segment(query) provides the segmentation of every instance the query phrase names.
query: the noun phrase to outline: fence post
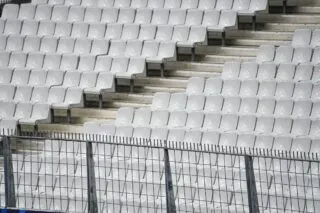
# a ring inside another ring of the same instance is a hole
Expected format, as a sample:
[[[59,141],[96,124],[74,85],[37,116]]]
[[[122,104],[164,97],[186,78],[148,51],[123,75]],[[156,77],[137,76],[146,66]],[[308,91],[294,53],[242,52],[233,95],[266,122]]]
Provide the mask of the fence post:
[[[93,153],[92,142],[87,141],[86,144],[86,149],[87,169],[87,176],[88,204],[88,213],[97,213],[98,211],[97,198],[96,194],[96,190],[95,171],[94,172],[95,165],[94,167]]]
[[[257,193],[256,184],[254,173],[253,164],[253,158],[254,157],[245,155],[245,164],[246,170],[247,188],[248,197],[249,211],[251,213],[259,213],[259,206]]]
[[[171,171],[169,157],[169,152],[167,146],[164,150],[164,160],[165,172],[166,190],[166,201],[167,213],[176,213],[175,201],[174,197],[173,186],[172,176]]]
[[[15,208],[16,206],[15,192],[14,183],[13,166],[11,148],[11,141],[9,136],[3,136],[3,146],[4,166],[5,186],[5,201],[6,207]]]

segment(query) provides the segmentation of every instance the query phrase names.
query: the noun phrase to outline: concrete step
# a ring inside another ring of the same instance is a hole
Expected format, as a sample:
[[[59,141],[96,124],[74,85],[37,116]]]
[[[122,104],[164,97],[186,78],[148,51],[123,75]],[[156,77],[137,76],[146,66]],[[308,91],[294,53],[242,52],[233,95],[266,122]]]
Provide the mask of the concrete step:
[[[291,44],[291,41],[275,40],[263,40],[245,39],[230,39],[228,40],[227,41],[227,45],[231,46],[232,45],[239,45],[244,46],[244,45],[248,46],[252,46],[259,47],[261,45],[270,44],[278,46],[283,45],[287,45]]]
[[[320,14],[320,6],[301,6],[293,8],[292,12],[296,13],[311,14]]]
[[[319,24],[320,22],[320,15],[316,15],[300,14],[262,14],[258,16],[257,17],[257,23],[286,23],[305,24]]]
[[[189,58],[188,61],[181,61],[173,62],[169,62],[165,64],[165,69],[166,71],[177,70],[184,70],[186,71],[199,70],[207,72],[216,71],[218,72],[220,69],[219,65],[207,63],[200,62],[198,61],[190,62]]]
[[[256,58],[254,57],[248,57],[234,56],[230,56],[212,55],[207,55],[203,57],[202,60],[203,61],[207,63],[223,64],[230,61],[246,61],[253,60]]]
[[[168,72],[168,77],[183,77],[187,79],[191,77],[210,77],[218,75],[222,72],[223,65],[221,64],[219,64],[221,68],[219,71],[205,72],[198,70],[192,70],[188,71],[182,70],[175,70]]]
[[[293,32],[297,29],[300,28],[304,28],[319,29],[320,27],[320,23],[318,24],[307,24],[285,23],[266,23],[262,28],[267,31],[274,31],[289,32]]]
[[[73,124],[39,124],[38,129],[39,132],[68,132],[79,133],[83,133],[84,131],[83,126],[82,124],[77,125]],[[26,129],[21,129],[24,131],[28,131],[28,128],[24,128]]]
[[[115,116],[116,109],[105,109],[91,108],[85,107],[87,108],[72,108],[71,111],[71,117],[76,118],[83,118],[81,117],[90,118],[111,119],[113,119]],[[58,117],[66,117],[67,115],[67,111],[65,110],[54,110],[54,115]]]
[[[106,107],[111,108],[118,109],[122,107],[130,107],[137,108],[146,107],[150,106],[150,103],[133,102],[124,100],[118,100],[114,101],[109,101],[104,104]]]
[[[196,53],[200,55],[217,55],[236,56],[256,56],[257,47],[239,46],[201,46],[196,49]]]
[[[241,30],[237,30],[239,31],[228,31],[226,34],[227,39],[236,39],[240,38],[260,40],[282,40],[287,41],[292,39],[292,33],[288,32],[280,32],[264,31],[266,30],[260,31]]]
[[[176,78],[172,78],[162,77],[164,78],[156,77],[144,77],[140,78],[137,78],[134,83],[136,87],[137,86],[143,87],[147,86],[158,87],[179,88],[185,88],[187,83],[187,81],[186,79]]]
[[[161,87],[150,86],[147,86],[143,87],[137,88],[136,87],[135,92],[146,92],[150,93],[163,92],[175,93],[176,92],[185,92],[185,88],[177,88]]]

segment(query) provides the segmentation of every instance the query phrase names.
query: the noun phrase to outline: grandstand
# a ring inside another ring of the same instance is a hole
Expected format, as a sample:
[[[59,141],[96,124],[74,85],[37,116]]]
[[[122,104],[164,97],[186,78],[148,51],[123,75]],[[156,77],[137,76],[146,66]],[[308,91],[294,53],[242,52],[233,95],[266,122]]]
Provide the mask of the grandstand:
[[[0,23],[0,123],[3,157],[0,184],[0,207],[63,212],[131,212],[135,213],[154,212],[299,212],[316,213],[320,206],[320,119],[320,83],[320,2],[316,0],[54,0],[33,0],[29,2],[5,1],[2,7]]]

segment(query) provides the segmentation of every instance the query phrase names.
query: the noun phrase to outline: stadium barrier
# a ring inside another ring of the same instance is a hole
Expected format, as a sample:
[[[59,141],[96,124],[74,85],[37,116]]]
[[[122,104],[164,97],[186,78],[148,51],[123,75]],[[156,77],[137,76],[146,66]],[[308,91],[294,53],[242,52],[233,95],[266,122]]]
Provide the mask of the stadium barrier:
[[[167,212],[171,213],[180,212],[248,212],[252,213],[285,211],[292,212],[316,212],[320,204],[320,161],[318,155],[307,153],[293,153],[270,150],[215,146],[208,144],[195,144],[145,139],[110,137],[102,135],[75,134],[69,133],[21,133],[20,136],[6,133],[2,135],[3,170],[1,174],[0,185],[1,193],[0,198],[1,208],[18,208],[66,212]]]

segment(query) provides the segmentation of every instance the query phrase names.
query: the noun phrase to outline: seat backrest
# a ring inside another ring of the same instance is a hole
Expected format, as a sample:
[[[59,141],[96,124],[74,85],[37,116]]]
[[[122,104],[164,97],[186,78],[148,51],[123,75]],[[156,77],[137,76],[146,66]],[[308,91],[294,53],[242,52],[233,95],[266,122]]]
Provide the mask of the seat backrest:
[[[307,47],[309,46],[312,34],[312,33],[311,29],[298,29],[294,32],[292,40],[292,46],[295,47]]]
[[[91,51],[92,44],[92,40],[91,39],[83,38],[78,38],[75,43],[74,50],[72,51],[76,54],[82,55],[83,54],[89,54]]]
[[[136,24],[126,24],[123,26],[123,30],[122,34],[121,39],[126,40],[137,39],[138,37],[138,35],[140,30],[140,26]]]
[[[41,69],[43,65],[44,57],[45,55],[41,53],[29,53],[28,55],[28,59],[26,65],[27,68],[32,69]]]
[[[295,86],[293,82],[279,82],[278,81],[276,90],[275,95],[275,97],[280,98],[288,98],[292,97],[293,93],[294,87]]]
[[[131,1],[132,0],[115,0],[114,3],[114,5],[113,6],[117,8],[126,8],[130,7]]]
[[[64,78],[64,76],[65,72],[63,71],[53,70],[52,70],[48,71],[48,72],[45,84],[46,85],[50,87],[53,86],[57,86],[62,85]]]
[[[38,21],[45,20],[50,20],[51,18],[53,6],[51,5],[43,4],[41,4],[37,6],[34,18],[36,20],[40,20]]]
[[[81,0],[65,0],[65,3],[63,3],[67,6],[76,6],[81,4]]]
[[[24,68],[26,64],[27,59],[27,55],[26,53],[18,52],[13,52],[10,57],[9,66],[9,67],[16,68]]]
[[[20,34],[25,36],[32,35],[33,35],[33,36],[37,34],[38,29],[39,25],[38,21],[32,20],[24,20],[23,23],[22,28]]]
[[[139,36],[139,40],[153,40],[155,38],[157,27],[154,25],[141,25],[140,30]]]
[[[117,23],[126,24],[133,23],[135,16],[135,9],[131,8],[121,8],[119,11],[119,13]]]
[[[299,100],[295,101],[292,113],[293,118],[294,117],[309,117],[311,113],[312,109],[312,102],[308,100]]]
[[[85,9],[84,7],[76,6],[71,6],[69,11],[68,18],[68,22],[79,22],[84,20]]]
[[[261,45],[258,50],[258,53],[256,59],[257,63],[259,63],[259,64],[263,62],[270,62],[274,60],[275,54],[276,49],[274,45]]]
[[[155,41],[145,41],[144,44],[142,51],[142,52],[141,56],[144,57],[154,57],[158,55],[159,45],[160,47],[159,42]]]
[[[22,26],[22,21],[14,19],[8,19],[5,21],[5,25],[3,33],[7,35],[15,35],[20,34],[20,33]]]
[[[98,5],[98,0],[82,0],[81,2],[81,6],[86,7],[94,7]]]
[[[56,22],[65,21],[68,19],[69,9],[70,8],[64,5],[57,5],[53,8],[51,20]]]
[[[169,129],[172,128],[177,128],[181,127],[180,128],[185,126],[187,118],[188,115],[186,111],[174,111],[170,113],[170,115],[168,123],[168,127]]]
[[[124,108],[120,108],[117,113],[115,122],[116,126],[121,126],[133,124],[132,123],[134,115],[134,109],[130,107],[122,107]]]
[[[91,52],[91,54],[95,55],[106,54],[108,53],[109,47],[109,40],[107,39],[94,39],[92,43]]]
[[[18,86],[16,89],[15,95],[14,96],[14,100],[15,102],[19,102],[21,103],[26,102],[24,103],[30,102],[31,97],[33,90],[33,89],[32,85],[28,86],[25,86],[21,85],[23,86]]]
[[[28,83],[28,85],[35,85],[33,86],[40,85],[44,85],[46,80],[47,74],[47,72],[45,71],[39,70],[41,71],[32,70],[34,71],[31,71]]]
[[[232,131],[236,130],[238,123],[238,115],[232,114],[226,114],[222,115],[221,121],[219,129],[222,131]],[[220,139],[220,146],[221,144],[221,137]]]
[[[107,27],[105,35],[106,40],[107,39],[120,39],[121,35],[122,35],[123,25],[121,24],[108,24]]]
[[[31,118],[37,120],[48,119],[50,110],[50,106],[47,104],[37,103],[33,105],[33,108]]]
[[[72,27],[72,23],[66,22],[57,22],[54,34],[57,37],[69,37],[71,35]]]
[[[206,100],[204,95],[200,94],[194,94],[192,95],[188,95],[188,100],[186,105],[186,109],[188,112],[197,111],[202,111],[204,108],[205,100]]]
[[[0,67],[7,67],[9,63],[10,57],[10,53],[8,52],[0,52]]]
[[[152,102],[152,109],[167,109],[169,105],[170,97],[170,93],[162,92],[156,92],[154,96]]]
[[[100,8],[96,7],[88,7],[85,12],[84,21],[88,23],[99,23],[101,19],[102,14],[102,10]]]
[[[277,116],[287,116],[291,115],[293,107],[294,104],[292,100],[283,100],[279,99],[281,100],[277,100],[276,105],[274,112],[274,115]]]
[[[205,85],[205,79],[201,77],[193,77],[189,79],[188,82],[186,90],[186,93],[190,95],[191,94],[199,94],[203,93],[203,92]]]
[[[9,119],[13,117],[14,115],[15,110],[16,106],[15,103],[11,102],[3,102],[1,103],[0,104],[0,117],[4,119]]]
[[[233,0],[217,0],[215,7],[216,10],[230,10],[232,8],[233,4]]]
[[[126,45],[126,41],[124,40],[112,40],[110,44],[110,46],[109,50],[108,55],[113,56],[119,56],[124,54],[125,52]]]
[[[149,0],[148,3],[148,7],[153,9],[158,8],[163,8],[164,6],[164,4],[165,0]]]
[[[239,76],[240,79],[256,79],[258,68],[258,64],[255,62],[245,62],[241,64],[241,66]]]
[[[296,70],[294,78],[295,81],[306,81],[311,80],[313,73],[313,66],[310,64],[301,64],[297,66],[296,65]]]
[[[1,85],[0,83],[0,100],[3,101],[12,101],[13,98],[15,93],[16,88],[15,86],[11,84],[12,85],[8,84],[5,84]]]
[[[7,68],[0,68],[0,84],[6,84],[10,83],[13,71],[13,69]]]
[[[147,7],[148,0],[131,0],[131,4],[130,6],[134,8],[143,8]]]
[[[15,114],[14,115],[14,119],[18,120],[21,119],[27,119],[31,117],[32,110],[33,106],[31,103],[18,103],[16,106]]]
[[[169,112],[165,110],[154,110],[153,112],[152,110],[152,115],[150,123],[151,127],[162,127],[162,128],[167,125],[169,118]]]
[[[221,91],[223,86],[223,81],[219,78],[215,78],[211,77],[213,78],[208,78],[206,81],[205,87],[204,89],[204,93],[207,95],[214,94],[212,95],[219,94],[220,94]]]
[[[136,109],[134,113],[133,124],[133,125],[138,126],[148,126],[150,122],[151,118],[151,112],[150,108],[138,108],[140,109]]]
[[[152,11],[153,13],[152,9],[148,8],[140,8],[136,10],[136,13],[134,23],[139,24],[149,24],[151,21],[152,15]]]
[[[46,70],[52,70],[59,69],[61,61],[62,56],[59,54],[51,53],[53,54],[46,54],[43,65],[43,69]]]
[[[156,40],[163,41],[167,41],[171,40],[172,35],[173,31],[173,26],[169,25],[159,25],[157,29]]]
[[[220,92],[224,95],[229,96],[237,96],[239,94],[240,86],[240,81],[238,80],[225,80],[223,85],[222,92]]]
[[[40,87],[34,87],[31,98],[31,102],[36,103],[46,103],[48,99],[49,88],[47,87],[42,87],[38,86]]]
[[[221,75],[222,79],[236,79],[238,78],[241,66],[241,63],[237,61],[233,62],[226,62],[223,67],[223,70]]]
[[[276,79],[280,81],[288,81],[292,80],[295,74],[296,68],[294,64],[290,63],[283,63],[279,65],[277,72]]]
[[[319,29],[315,29],[312,34],[312,37],[310,42],[310,46],[314,48],[315,47],[319,47],[320,45],[320,31]]]
[[[106,25],[101,23],[91,23],[89,27],[88,38],[93,39],[100,39],[104,38],[106,29]]]
[[[80,81],[81,73],[76,71],[73,72],[69,71],[67,72],[66,72],[64,77],[63,84],[64,87],[68,87],[70,88],[74,87],[78,87]]]
[[[208,10],[213,9],[215,8],[216,4],[216,0],[199,0],[198,9]]]
[[[262,98],[264,99],[260,99],[259,102],[257,110],[257,114],[260,115],[271,115],[274,113],[275,107],[275,103],[276,105],[275,99],[269,98],[271,99],[267,98]]]
[[[187,11],[186,9],[182,9],[178,8],[180,9],[172,9],[171,8],[169,17],[168,22],[168,24],[173,25],[181,25],[185,24],[186,17]]]
[[[314,50],[310,47],[299,47],[295,48],[292,60],[292,62],[296,64],[305,63],[309,63],[311,60],[312,55],[313,51]]]
[[[173,41],[180,42],[187,41],[189,36],[190,31],[190,27],[181,25],[182,26],[175,26],[173,32],[171,40]]]
[[[101,23],[105,23],[107,24],[112,23],[116,23],[118,19],[119,9],[117,8],[112,7],[108,7],[103,9],[101,19]]]
[[[37,35],[42,37],[43,36],[52,36],[54,34],[55,28],[55,23],[50,21],[48,21],[44,20],[46,21],[41,21],[39,24],[39,28],[37,34]]]
[[[5,4],[2,10],[2,13],[1,18],[8,19],[16,19],[18,17],[19,9],[19,5],[15,4]]]
[[[262,63],[264,64],[260,64],[259,67],[257,75],[257,79],[261,81],[262,80],[272,80],[274,79],[276,74],[277,68],[276,64],[272,63]]]
[[[99,72],[109,72],[111,68],[112,62],[112,57],[106,56],[107,55],[103,56],[98,56],[96,60],[94,71]]]
[[[8,52],[15,51],[22,51],[22,49],[24,41],[24,37],[19,35],[12,35],[7,38],[5,36],[6,41],[3,41],[7,43],[6,46],[6,51],[10,51]]]
[[[87,37],[89,26],[87,23],[77,23],[77,22],[73,24],[73,26],[71,36],[74,38],[80,38]]]
[[[119,56],[120,57],[113,57],[112,63],[111,67],[110,72],[115,74],[116,73],[123,73],[127,72],[127,70],[129,62],[129,58],[127,58]]]
[[[257,112],[258,100],[256,97],[249,97],[245,98],[242,98],[241,103],[239,110],[239,113],[244,114],[253,114]]]
[[[32,4],[21,4],[20,7],[18,18],[21,20],[32,20],[34,18],[36,9],[36,5]]]
[[[259,86],[258,95],[260,97],[273,97],[275,94],[276,86],[276,82],[274,81],[261,81]]]
[[[88,72],[82,72],[80,81],[79,86],[79,87],[84,89],[89,88],[94,88],[96,85],[98,74],[95,72],[91,72],[92,71]]]
[[[250,6],[251,0],[234,0],[232,8],[232,10],[238,11],[243,10],[248,10]]]
[[[183,9],[194,9],[198,8],[199,2],[199,0],[182,0],[181,6],[179,6]]]
[[[219,26],[222,27],[229,27],[234,26],[236,25],[237,17],[237,12],[232,10],[224,10],[226,11],[221,11],[221,13],[219,21]]]
[[[157,9],[155,9],[153,10],[153,14],[151,22],[153,24],[159,25],[162,24],[167,24],[169,19],[169,10],[161,8]]]
[[[280,63],[291,62],[292,60],[293,53],[294,49],[290,46],[281,46],[277,48],[276,51],[275,60],[274,58],[275,63]]]
[[[186,106],[187,100],[188,97],[187,97],[186,93],[175,93],[171,94],[171,96],[168,108],[171,111],[180,110],[184,110]]]
[[[165,0],[164,7],[165,8],[171,9],[176,8],[180,8],[181,6],[181,0]]]
[[[96,57],[92,55],[81,55],[79,60],[78,71],[82,72],[87,71],[93,71],[95,66]]]
[[[168,58],[175,60],[176,58],[176,43],[171,41],[162,41],[160,44],[157,56],[163,59]]]
[[[41,39],[40,51],[46,53],[55,53],[57,51],[58,43],[58,38],[46,36]],[[62,40],[61,45],[63,42]]]
[[[204,105],[204,110],[207,112],[220,112],[222,109],[224,98],[220,95],[208,95],[206,98],[205,107]]]
[[[240,97],[225,97],[224,99],[223,108],[222,106],[222,111],[225,113],[232,113],[234,114],[238,112],[240,105],[241,101]]]
[[[129,57],[134,56],[140,56],[141,54],[142,49],[143,45],[143,41],[139,40],[134,40],[130,41],[127,41],[125,52],[125,56]]]
[[[78,56],[71,54],[70,55],[66,54],[62,56],[60,67],[61,70],[75,70],[77,68],[79,59]]]
[[[202,23],[204,15],[204,12],[200,10],[196,9],[189,9],[187,13],[185,24],[185,25],[192,26],[200,26]]]

